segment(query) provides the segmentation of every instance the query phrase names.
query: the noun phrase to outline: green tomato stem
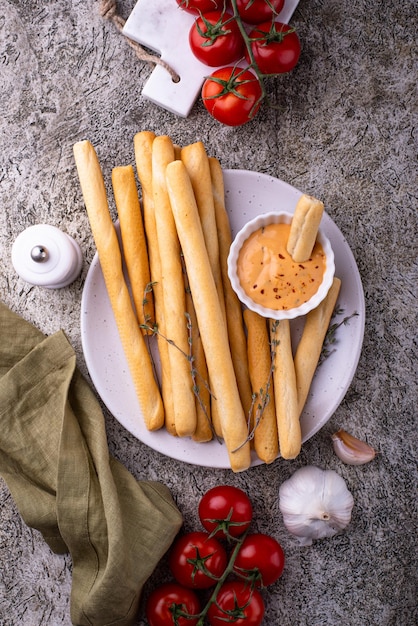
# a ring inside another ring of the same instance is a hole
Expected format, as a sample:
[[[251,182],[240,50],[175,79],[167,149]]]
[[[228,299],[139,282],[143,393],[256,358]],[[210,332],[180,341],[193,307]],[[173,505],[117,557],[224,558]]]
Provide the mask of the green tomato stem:
[[[264,82],[264,76],[261,72],[255,60],[251,45],[251,40],[248,35],[240,16],[238,10],[236,0],[231,0],[231,6],[232,4],[234,18],[238,26],[244,41],[249,58],[250,62],[248,69],[253,69],[259,81],[261,88],[262,92],[260,98],[254,103],[253,109],[255,109],[261,101],[265,98],[267,93]]]
[[[219,578],[217,583],[207,603],[202,611],[199,615],[199,620],[195,626],[204,626],[204,620],[207,614],[210,607],[216,600],[216,598],[223,584],[229,575],[232,573],[234,564],[240,548],[244,540],[248,533],[248,529],[242,536],[236,539],[236,544],[231,554],[227,565],[221,577]]]

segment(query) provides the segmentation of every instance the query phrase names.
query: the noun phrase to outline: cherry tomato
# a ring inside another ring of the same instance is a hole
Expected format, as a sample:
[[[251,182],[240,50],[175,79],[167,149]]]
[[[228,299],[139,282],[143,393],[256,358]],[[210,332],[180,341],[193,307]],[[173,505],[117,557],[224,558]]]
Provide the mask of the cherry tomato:
[[[219,537],[238,537],[245,533],[250,525],[252,519],[253,511],[251,502],[245,492],[236,487],[228,485],[219,485],[207,491],[201,499],[199,503],[198,511],[200,520],[203,526],[212,536]]]
[[[207,65],[213,67],[219,66],[237,61],[244,56],[245,45],[237,23],[230,13],[218,11],[214,11],[197,18],[190,30],[189,35],[189,41],[190,47],[195,57]]]
[[[172,626],[175,624],[178,626],[196,626],[199,617],[192,619],[180,616],[185,613],[189,615],[198,615],[201,610],[199,599],[193,590],[187,589],[176,583],[166,583],[155,589],[150,595],[146,604],[146,615],[149,626]]]
[[[263,619],[265,608],[261,593],[255,588],[251,589],[249,585],[241,581],[227,581],[222,586],[217,596],[215,603],[212,603],[208,611],[208,618],[211,626],[225,626],[226,623],[232,623],[236,626],[260,626]]]
[[[258,24],[269,20],[272,21],[281,11],[284,5],[284,0],[237,0],[237,6],[238,12],[242,20],[249,24]]]
[[[205,13],[216,10],[222,10],[224,7],[225,0],[176,0],[177,3],[181,8],[187,12],[197,15]]]
[[[208,533],[204,532],[190,532],[176,540],[172,548],[169,559],[169,564],[172,571],[173,575],[177,582],[189,588],[203,589],[213,586],[222,575],[228,562],[227,554],[224,548],[217,539],[210,537]]]
[[[234,563],[234,569],[239,575],[243,575],[254,582],[258,587],[271,585],[282,575],[285,563],[285,556],[282,547],[273,537],[259,533],[248,535],[243,541]]]
[[[251,46],[255,61],[260,71],[265,74],[279,74],[288,72],[295,67],[299,59],[301,51],[301,47],[299,38],[295,30],[291,26],[277,22],[272,23],[266,22],[259,25],[251,31],[249,36],[252,41]],[[246,51],[246,59],[249,63],[249,55]]]
[[[236,67],[225,67],[215,71],[204,81],[202,89],[202,97],[204,105],[210,114],[217,120],[224,124],[231,126],[240,126],[252,120],[260,107],[262,95],[261,86],[256,76],[249,70]]]

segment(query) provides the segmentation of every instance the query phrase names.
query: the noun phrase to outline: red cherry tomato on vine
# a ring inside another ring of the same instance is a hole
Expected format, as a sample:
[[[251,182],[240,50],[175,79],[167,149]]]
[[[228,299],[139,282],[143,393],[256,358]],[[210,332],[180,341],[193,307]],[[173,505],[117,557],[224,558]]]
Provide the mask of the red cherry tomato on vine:
[[[173,624],[180,626],[196,626],[199,618],[191,619],[181,616],[181,614],[198,615],[201,610],[199,599],[193,590],[187,589],[176,583],[166,583],[154,590],[150,595],[146,604],[146,615],[149,626],[173,626]]]
[[[221,123],[231,126],[240,126],[252,120],[260,107],[262,95],[262,89],[257,77],[251,71],[237,67],[225,67],[215,71],[205,80],[201,92],[204,105],[210,114]]]
[[[189,588],[203,589],[214,586],[223,573],[227,565],[228,561],[227,553],[224,548],[217,539],[210,537],[208,533],[204,532],[190,532],[176,540],[172,548],[169,558],[169,564],[172,571],[173,575],[177,582]]]
[[[239,575],[243,575],[253,581],[258,587],[271,585],[282,575],[285,563],[285,556],[282,547],[273,537],[259,533],[248,535],[244,540],[240,548],[234,563],[234,569]]]
[[[251,501],[244,491],[236,487],[228,485],[218,485],[206,492],[199,502],[198,511],[200,520],[204,528],[215,537],[223,537],[227,536],[238,537],[242,535],[249,527],[252,519],[253,513]]]
[[[285,0],[237,0],[237,8],[241,19],[249,24],[258,24],[275,18],[283,8]]]
[[[279,74],[288,72],[295,67],[299,59],[301,51],[301,47],[299,38],[296,32],[291,26],[277,22],[272,23],[266,22],[252,30],[249,36],[252,41],[251,46],[255,61],[260,71],[264,74]],[[249,55],[246,51],[246,59],[249,63]]]
[[[195,57],[203,63],[209,66],[214,67],[235,62],[244,56],[245,45],[237,23],[231,14],[219,11],[214,11],[197,18],[190,30],[189,35],[189,41],[190,47]]]
[[[236,626],[259,626],[262,622],[265,610],[264,602],[260,593],[256,588],[252,589],[247,583],[240,581],[227,581],[221,588],[216,598],[216,602],[211,605],[208,611],[208,617],[210,626],[224,626],[228,623],[232,623]]]
[[[206,13],[211,11],[220,10],[224,9],[224,0],[176,0],[177,4],[185,11],[193,14],[198,15],[201,13]]]

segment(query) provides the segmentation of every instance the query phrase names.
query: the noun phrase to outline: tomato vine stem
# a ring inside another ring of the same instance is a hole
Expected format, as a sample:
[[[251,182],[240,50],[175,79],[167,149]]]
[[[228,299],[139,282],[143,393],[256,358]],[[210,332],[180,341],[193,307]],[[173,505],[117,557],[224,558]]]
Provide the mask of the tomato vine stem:
[[[229,536],[229,539],[236,543],[230,555],[229,560],[222,575],[218,579],[204,607],[200,613],[196,615],[192,615],[180,609],[177,605],[173,605],[172,612],[176,617],[183,617],[187,619],[199,619],[195,626],[204,626],[204,621],[210,607],[214,604],[221,588],[230,574],[234,572],[234,566],[237,556],[242,545],[249,532],[249,528],[239,537],[235,537]],[[248,580],[252,590],[254,588],[257,577],[253,575],[248,578],[245,576],[244,571],[235,572],[240,579]],[[249,604],[248,603],[243,607],[237,607],[242,609]]]
[[[219,579],[212,592],[205,606],[199,615],[199,620],[195,626],[204,626],[204,620],[206,616],[211,605],[216,602],[217,596],[223,584],[227,578],[233,571],[234,564],[239,551],[244,540],[248,533],[248,529],[245,533],[235,540],[236,544],[231,554],[227,565],[222,575]]]
[[[242,21],[238,11],[236,0],[231,0],[231,4],[233,11],[234,18],[238,26],[244,41],[250,61],[250,63],[247,69],[253,69],[259,81],[261,89],[261,94],[257,101],[254,104],[252,108],[252,112],[256,111],[258,106],[267,95],[264,80],[264,76],[259,69],[254,57],[251,44],[251,40],[248,35],[245,27]]]

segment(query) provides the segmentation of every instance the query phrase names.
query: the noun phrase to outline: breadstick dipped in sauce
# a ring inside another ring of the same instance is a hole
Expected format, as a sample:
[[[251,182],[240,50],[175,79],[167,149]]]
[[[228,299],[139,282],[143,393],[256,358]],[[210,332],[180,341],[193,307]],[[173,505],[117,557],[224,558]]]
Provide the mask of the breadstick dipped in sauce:
[[[304,194],[299,199],[292,219],[290,231],[287,244],[287,251],[295,262],[302,263],[309,259],[313,250],[317,236],[320,222],[322,218],[324,207],[323,203],[319,200],[311,196]]]
[[[324,275],[326,264],[325,253],[319,242],[315,243],[308,259],[302,263],[294,261],[286,248],[291,226],[285,223],[271,223],[253,232],[243,244],[238,256],[237,272],[242,289],[256,303],[266,308],[284,311],[298,307],[309,300],[318,290]]]

